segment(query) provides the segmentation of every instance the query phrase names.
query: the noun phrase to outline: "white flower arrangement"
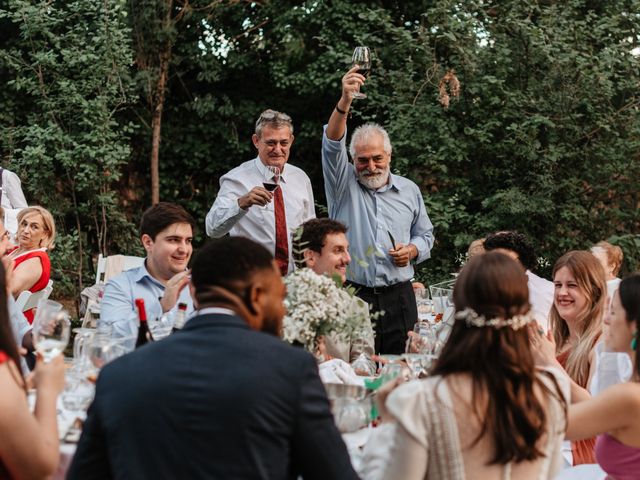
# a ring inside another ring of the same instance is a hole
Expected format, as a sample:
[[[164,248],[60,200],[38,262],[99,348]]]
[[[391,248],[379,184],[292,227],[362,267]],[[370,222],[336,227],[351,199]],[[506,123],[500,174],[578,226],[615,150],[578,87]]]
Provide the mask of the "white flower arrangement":
[[[282,336],[285,341],[292,344],[300,344],[311,353],[315,353],[317,337],[332,333],[346,340],[358,337],[369,323],[368,305],[361,299],[355,296],[352,289],[344,288],[328,276],[319,275],[309,268],[301,268],[288,275],[284,280],[287,287],[287,296],[284,302],[288,312],[283,321],[283,327]]]

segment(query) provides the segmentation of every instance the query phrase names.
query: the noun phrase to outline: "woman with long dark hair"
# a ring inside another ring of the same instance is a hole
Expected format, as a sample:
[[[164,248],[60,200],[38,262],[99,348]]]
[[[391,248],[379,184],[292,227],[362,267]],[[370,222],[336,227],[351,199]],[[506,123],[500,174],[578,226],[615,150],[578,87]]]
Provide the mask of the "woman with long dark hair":
[[[392,392],[385,403],[380,401],[383,422],[366,446],[362,472],[363,478],[441,479],[551,479],[561,466],[560,446],[564,433],[568,385],[559,372],[536,369],[530,347],[526,326],[533,322],[528,295],[527,278],[523,269],[515,260],[500,252],[489,252],[469,260],[457,278],[453,295],[456,312],[451,334],[429,378],[407,383]]]
[[[622,280],[612,299],[610,310],[605,317],[606,327],[605,342],[608,348],[614,351],[630,353],[634,364],[634,371],[630,382],[612,386],[589,400],[571,405],[569,412],[569,425],[567,431],[567,438],[575,440],[597,436],[595,451],[596,460],[609,477],[618,480],[637,479],[640,471],[640,358],[637,354],[640,333],[640,274],[636,273]]]
[[[59,450],[56,403],[57,397],[64,387],[64,363],[61,355],[55,358],[49,363],[44,363],[40,357],[37,361],[33,379],[37,394],[34,413],[30,413],[27,398],[27,389],[20,368],[19,356],[9,321],[7,306],[7,291],[5,269],[0,262],[0,479],[46,478],[54,472],[59,460]]]

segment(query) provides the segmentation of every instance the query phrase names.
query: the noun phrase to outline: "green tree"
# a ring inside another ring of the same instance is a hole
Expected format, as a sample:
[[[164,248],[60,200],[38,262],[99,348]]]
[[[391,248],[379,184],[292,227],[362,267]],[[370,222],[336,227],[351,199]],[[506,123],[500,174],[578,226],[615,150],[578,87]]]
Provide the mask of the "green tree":
[[[68,291],[82,288],[89,253],[106,252],[109,246],[130,244],[132,229],[128,220],[121,215],[115,185],[130,154],[129,137],[135,127],[119,117],[121,110],[128,106],[132,93],[129,71],[132,55],[130,35],[122,2],[97,2],[86,0],[33,2],[10,0],[0,10],[4,30],[16,35],[5,39],[0,50],[0,63],[5,81],[1,96],[5,116],[1,132],[3,156],[22,177],[30,203],[43,205],[53,212],[60,235],[57,248],[52,253],[53,270],[67,274],[61,278]]]

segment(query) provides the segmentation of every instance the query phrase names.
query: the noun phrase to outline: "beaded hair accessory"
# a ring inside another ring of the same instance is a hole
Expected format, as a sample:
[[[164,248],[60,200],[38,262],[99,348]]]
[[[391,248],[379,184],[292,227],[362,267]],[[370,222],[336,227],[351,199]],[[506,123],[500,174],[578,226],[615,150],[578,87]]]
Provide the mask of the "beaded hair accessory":
[[[531,312],[520,315],[516,315],[508,319],[496,318],[486,319],[486,317],[477,313],[473,309],[468,307],[463,310],[456,312],[455,317],[458,320],[464,320],[468,326],[481,327],[490,327],[498,329],[508,327],[514,330],[518,330],[534,320],[534,317]]]

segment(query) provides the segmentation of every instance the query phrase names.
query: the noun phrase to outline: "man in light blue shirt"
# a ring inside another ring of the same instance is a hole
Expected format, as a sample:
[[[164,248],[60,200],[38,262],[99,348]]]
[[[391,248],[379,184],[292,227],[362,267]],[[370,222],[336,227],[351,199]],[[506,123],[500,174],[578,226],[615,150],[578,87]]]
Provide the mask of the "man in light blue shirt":
[[[342,79],[342,95],[324,130],[322,149],[322,161],[329,216],[349,226],[347,235],[353,260],[347,274],[348,281],[357,287],[359,296],[371,304],[372,310],[386,313],[376,321],[376,352],[400,354],[404,351],[407,333],[418,319],[415,298],[410,281],[414,274],[413,263],[419,263],[429,258],[434,239],[433,228],[426,211],[421,193],[417,185],[406,178],[390,173],[391,145],[387,132],[377,124],[367,124],[356,129],[352,136],[350,147],[353,164],[349,162],[346,149],[346,121],[353,93],[359,90],[365,79],[354,66]]]
[[[110,280],[106,285],[101,305],[101,313],[98,324],[110,327],[114,337],[136,336],[139,324],[138,315],[134,302],[136,298],[144,299],[148,318],[158,318],[164,313],[176,311],[178,303],[187,303],[187,314],[194,310],[188,287],[190,271],[186,269],[192,253],[193,230],[195,225],[194,218],[181,207],[172,203],[161,202],[145,211],[142,217],[140,229],[141,241],[147,253],[143,266],[126,271]]]

